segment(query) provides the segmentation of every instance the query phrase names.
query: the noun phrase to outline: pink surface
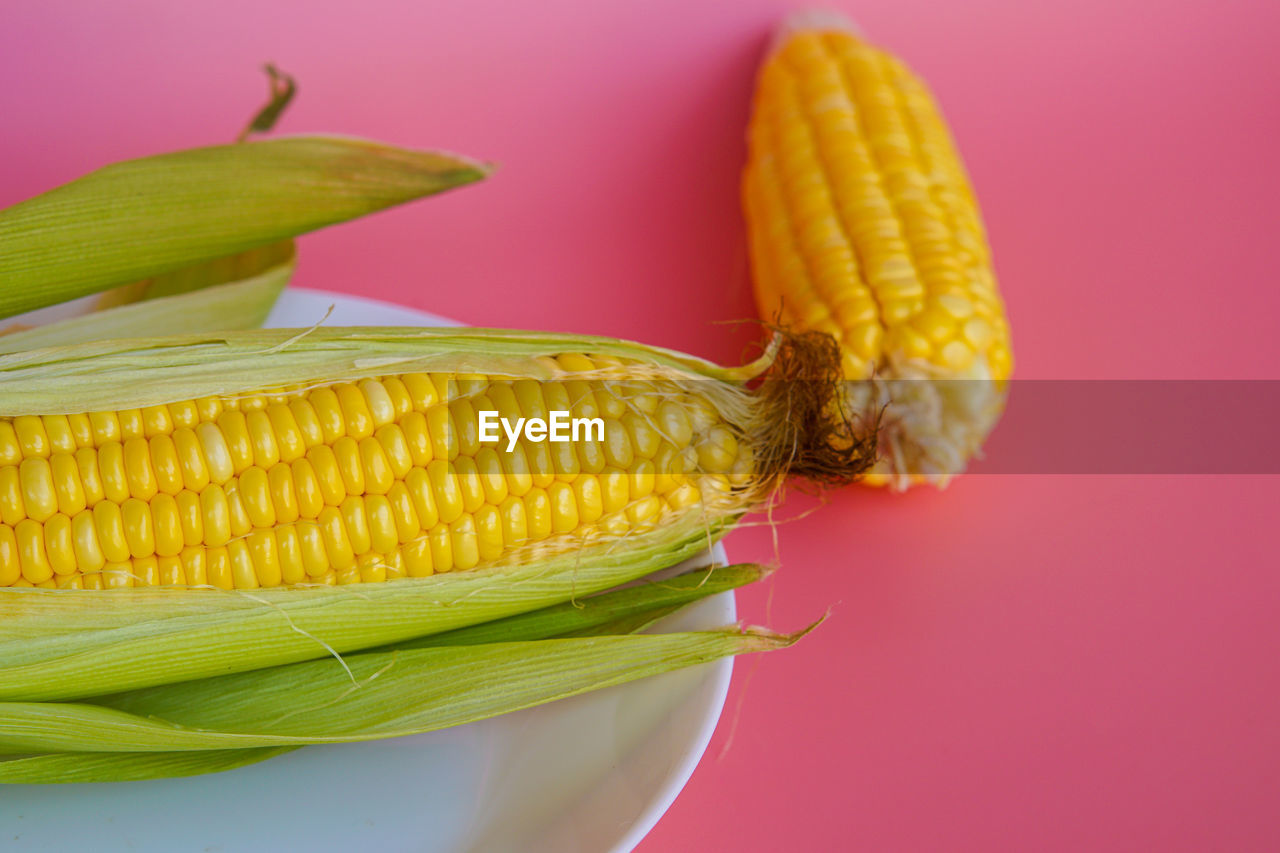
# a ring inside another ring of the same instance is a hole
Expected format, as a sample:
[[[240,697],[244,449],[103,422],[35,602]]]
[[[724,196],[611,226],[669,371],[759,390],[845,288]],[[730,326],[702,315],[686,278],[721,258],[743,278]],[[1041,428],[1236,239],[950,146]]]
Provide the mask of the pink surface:
[[[1276,477],[976,476],[902,497],[858,488],[833,495],[820,511],[777,530],[782,570],[771,584],[739,596],[745,617],[790,630],[835,606],[828,623],[791,651],[740,663],[724,721],[689,787],[640,850],[1263,850],[1280,846],[1277,703],[1280,694]],[[0,16],[0,204],[9,204],[114,159],[231,138],[264,94],[256,65],[270,58],[301,78],[302,91],[282,130],[330,130],[461,151],[502,164],[489,184],[304,239],[298,284],[403,302],[477,324],[527,326],[627,336],[733,361],[751,333],[719,323],[751,316],[736,188],[753,66],[772,25],[791,5],[781,0],[497,3],[131,2],[9,4]],[[1073,2],[867,0],[845,9],[933,81],[973,173],[991,231],[1023,378],[1280,378],[1280,296],[1275,281],[1280,6],[1272,2]],[[737,531],[728,546],[739,559],[775,558],[768,529]]]

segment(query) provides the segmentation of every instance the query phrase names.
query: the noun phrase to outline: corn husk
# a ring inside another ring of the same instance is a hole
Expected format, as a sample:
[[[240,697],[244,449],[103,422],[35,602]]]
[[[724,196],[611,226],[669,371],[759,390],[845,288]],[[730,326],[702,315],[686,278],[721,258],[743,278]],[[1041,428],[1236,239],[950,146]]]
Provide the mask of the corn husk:
[[[41,700],[77,698],[312,659],[387,644],[498,619],[605,590],[679,562],[703,550],[724,532],[724,523],[706,527],[691,518],[619,542],[605,543],[529,565],[441,574],[426,578],[342,587],[277,588],[248,591],[133,589],[122,593],[81,590],[0,589],[0,700]]]
[[[290,241],[272,246],[269,254],[256,251],[184,269],[181,286],[168,286],[130,299],[102,305],[92,313],[0,336],[0,353],[64,346],[91,341],[144,337],[151,335],[251,329],[261,327],[296,268],[296,254]]]
[[[191,149],[109,165],[80,179],[0,211],[0,318],[118,286],[173,273],[188,267],[276,243],[310,231],[482,179],[489,167],[455,155],[397,148],[363,140],[329,136],[298,136]]]
[[[755,582],[769,574],[767,569],[754,563],[696,569],[669,578],[648,581],[506,618],[415,639],[395,645],[397,649],[420,648],[567,637],[634,633],[696,601]]]
[[[730,629],[662,634],[558,639],[364,653],[139,690],[103,698],[91,703],[0,702],[0,754],[73,752],[148,752],[292,746],[361,741],[414,734],[455,726],[732,655],[784,648],[802,635],[782,635],[758,629]]]
[[[422,647],[524,641],[590,634],[626,633],[635,630],[698,600],[753,582],[768,572],[755,564],[697,569],[669,578],[615,590],[512,617],[411,641],[395,648],[404,649]],[[237,749],[134,753],[72,752],[0,758],[0,783],[58,783],[126,781],[186,776],[220,772],[256,763],[299,748],[286,746]]]
[[[167,298],[229,283],[254,278],[274,269],[287,268],[291,271],[296,264],[296,245],[294,240],[288,239],[257,248],[181,268],[175,271],[111,289],[101,294],[94,302],[95,309],[100,311],[144,301]],[[181,328],[169,330],[165,334],[176,334],[191,330]],[[221,329],[252,328],[257,326],[234,326]],[[134,335],[118,334],[113,337],[129,337]]]
[[[206,396],[228,396],[276,386],[341,382],[394,372],[430,371],[487,374],[549,380],[563,375],[536,358],[566,352],[585,352],[635,360],[652,367],[653,373],[679,381],[717,380],[737,384],[760,375],[769,366],[768,356],[739,367],[725,367],[674,351],[609,338],[495,329],[451,328],[364,327],[354,328],[276,329],[104,341],[0,355],[0,416],[109,410],[156,405]],[[740,388],[716,389],[725,399],[746,394]]]

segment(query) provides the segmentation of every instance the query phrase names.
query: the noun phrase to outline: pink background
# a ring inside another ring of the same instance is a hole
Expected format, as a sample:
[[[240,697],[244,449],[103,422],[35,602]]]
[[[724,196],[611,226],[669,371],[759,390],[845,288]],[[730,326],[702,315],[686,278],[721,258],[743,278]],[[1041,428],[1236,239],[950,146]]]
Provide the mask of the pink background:
[[[947,489],[899,496],[858,488],[830,495],[821,511],[779,529],[777,579],[739,597],[746,618],[793,630],[833,607],[829,622],[791,651],[739,663],[724,721],[689,786],[640,850],[1262,850],[1280,846],[1280,772],[1276,477],[971,476]],[[12,203],[112,160],[232,138],[264,95],[258,64],[270,58],[301,78],[301,96],[281,129],[342,131],[409,145],[451,148],[502,164],[490,183],[304,239],[298,284],[402,302],[477,324],[541,327],[630,337],[734,361],[750,332],[720,323],[751,316],[736,188],[753,66],[786,0],[600,2],[280,2],[127,0],[9,4],[0,15],[0,204]],[[1020,378],[1280,378],[1280,298],[1275,269],[1280,121],[1280,5],[1266,0],[1226,2],[845,0],[844,8],[933,82],[981,194],[1011,317]],[[727,544],[736,559],[774,560],[769,530],[737,531]]]

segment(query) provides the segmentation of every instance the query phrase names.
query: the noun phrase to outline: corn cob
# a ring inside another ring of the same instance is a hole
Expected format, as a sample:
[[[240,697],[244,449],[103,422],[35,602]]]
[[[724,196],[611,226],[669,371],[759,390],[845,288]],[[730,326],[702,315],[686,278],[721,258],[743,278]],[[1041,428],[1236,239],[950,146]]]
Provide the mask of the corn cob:
[[[694,360],[638,358],[633,350],[614,355],[597,340],[556,340],[518,352],[501,352],[502,336],[490,333],[500,352],[450,356],[439,345],[486,338],[472,331],[430,335],[436,346],[415,370],[412,333],[401,333],[391,356],[372,345],[366,361],[391,358],[395,373],[356,368],[336,380],[323,374],[327,350],[271,380],[273,347],[289,363],[290,332],[242,336],[249,348],[223,352],[261,365],[239,377],[156,367],[154,383],[141,382],[154,355],[122,353],[105,370],[135,377],[133,386],[117,390],[92,366],[82,368],[100,381],[73,393],[35,392],[48,401],[24,410],[22,377],[29,354],[0,358],[0,378],[10,364],[0,409],[0,586],[87,589],[146,586],[240,589],[304,585],[347,585],[536,562],[593,544],[614,542],[687,516],[723,521],[760,500],[789,472],[850,478],[866,464],[866,443],[844,432],[797,433],[807,407],[827,389],[794,373],[835,357],[824,347],[784,346],[793,373],[758,393],[696,373]],[[511,449],[481,443],[478,414],[492,410],[511,422],[561,411],[604,421],[598,439],[557,443],[520,438]],[[216,346],[199,339],[157,340],[147,347],[172,359],[217,359]],[[315,332],[305,342],[344,348],[361,333]],[[202,383],[215,393],[173,399],[171,388]],[[95,400],[134,404],[87,411]],[[63,364],[82,364],[77,348],[67,349]]]
[[[894,56],[865,42],[841,16],[804,12],[785,23],[759,72],[749,135],[749,154],[742,185],[755,292],[762,317],[794,328],[823,330],[840,339],[845,377],[854,381],[850,402],[859,409],[887,406],[882,423],[880,460],[867,480],[901,487],[922,479],[942,484],[977,452],[1002,410],[1012,365],[1008,326],[993,275],[987,241],[970,184],[948,130],[924,84]]]

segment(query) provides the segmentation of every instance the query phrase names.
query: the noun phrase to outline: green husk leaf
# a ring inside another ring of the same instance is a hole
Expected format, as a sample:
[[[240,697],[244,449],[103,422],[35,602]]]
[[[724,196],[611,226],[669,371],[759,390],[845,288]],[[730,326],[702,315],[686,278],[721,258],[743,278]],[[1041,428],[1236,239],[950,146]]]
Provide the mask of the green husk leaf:
[[[0,353],[66,346],[90,341],[144,337],[161,332],[169,334],[256,328],[261,326],[294,272],[296,261],[291,240],[262,250],[201,265],[202,279],[196,279],[193,271],[184,271],[184,283],[202,282],[186,289],[164,285],[162,291],[130,304],[122,304],[58,322],[0,336]],[[248,255],[258,256],[250,262]]]
[[[297,136],[191,149],[114,164],[0,212],[0,317],[9,316],[269,244],[485,178],[489,167],[454,155],[398,148],[363,140],[330,136]]]
[[[440,574],[431,577],[337,587],[277,588],[249,591],[149,588],[109,591],[0,588],[0,699],[23,700],[71,699],[306,660],[403,641],[525,612],[607,589],[677,563],[706,548],[725,531],[732,519],[711,521],[688,517],[632,537],[622,544],[606,541],[529,565]]]
[[[0,760],[0,784],[53,784],[139,781],[192,776],[222,772],[258,763],[298,749],[286,746],[243,749],[137,753],[76,752],[33,755]]]
[[[328,659],[134,691],[88,703],[42,703],[0,702],[0,751],[11,753],[80,752],[145,752],[285,746],[360,741],[414,734],[459,725],[731,655],[782,648],[801,636],[727,628],[700,632],[544,640],[357,654],[340,661]]]
[[[714,379],[740,381],[758,376],[769,365],[766,358],[733,369],[670,350],[602,337],[492,329],[460,328],[356,327],[352,328],[276,329],[105,341],[0,356],[0,415],[63,413],[121,409],[163,404],[205,396],[235,395],[273,385],[340,382],[393,372],[428,371],[475,373],[549,379],[557,376],[549,367],[530,361],[532,357],[576,351],[637,360],[670,379]],[[747,392],[735,387],[732,391],[741,397]]]
[[[192,265],[161,275],[111,289],[101,294],[95,302],[95,309],[99,311],[147,300],[162,298],[187,293],[214,286],[252,278],[272,270],[288,266],[291,274],[296,262],[296,247],[293,240],[284,240],[266,246]],[[203,329],[189,328],[170,330],[165,334],[177,334],[187,331],[218,330],[211,325]],[[229,327],[223,329],[256,328],[247,325]]]
[[[585,636],[615,633],[630,633],[639,627],[614,631],[617,626],[646,625],[682,607],[704,598],[755,582],[768,574],[764,567],[754,564],[695,569],[670,578],[645,582],[518,615],[396,644],[396,650],[513,641],[527,641],[568,636]]]
[[[558,635],[562,637],[582,637],[620,635],[638,633],[652,626],[656,623],[689,605],[687,604],[673,604],[625,613],[607,621]]]

